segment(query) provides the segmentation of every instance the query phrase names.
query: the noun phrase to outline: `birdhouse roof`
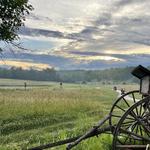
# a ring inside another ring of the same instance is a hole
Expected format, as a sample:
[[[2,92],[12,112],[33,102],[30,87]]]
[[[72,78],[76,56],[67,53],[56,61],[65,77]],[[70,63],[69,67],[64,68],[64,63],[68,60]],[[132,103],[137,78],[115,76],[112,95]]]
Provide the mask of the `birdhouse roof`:
[[[149,70],[141,65],[137,66],[131,73],[133,73],[131,74],[138,78],[141,79],[146,76],[150,76],[150,70]]]

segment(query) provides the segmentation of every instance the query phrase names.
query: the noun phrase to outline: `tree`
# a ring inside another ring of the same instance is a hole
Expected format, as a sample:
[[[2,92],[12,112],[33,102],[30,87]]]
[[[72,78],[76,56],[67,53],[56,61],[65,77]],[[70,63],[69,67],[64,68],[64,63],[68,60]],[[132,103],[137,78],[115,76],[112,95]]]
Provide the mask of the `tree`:
[[[25,19],[26,15],[28,15],[30,11],[34,10],[33,9],[32,4],[31,6],[28,2],[28,0],[0,0],[0,41],[4,41],[8,43],[10,43],[15,40],[19,39],[18,33],[17,32],[21,26],[25,25],[24,24]]]

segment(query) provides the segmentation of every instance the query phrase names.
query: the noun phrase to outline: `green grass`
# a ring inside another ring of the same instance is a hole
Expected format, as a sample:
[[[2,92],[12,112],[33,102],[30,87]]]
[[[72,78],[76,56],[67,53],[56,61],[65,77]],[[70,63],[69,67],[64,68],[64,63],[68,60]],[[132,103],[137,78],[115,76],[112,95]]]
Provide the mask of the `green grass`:
[[[24,85],[24,82],[26,82],[30,85],[49,85],[53,83],[54,85],[55,83],[54,82],[40,81],[25,80],[11,79],[4,79],[0,78],[0,85],[15,85],[13,86],[18,85]]]
[[[28,147],[36,146],[47,143],[56,141],[83,134],[84,133],[101,119],[108,113],[110,109],[112,104],[118,95],[113,91],[111,86],[100,86],[97,88],[93,85],[64,84],[62,89],[60,88],[58,83],[50,83],[50,86],[43,88],[37,88],[24,90],[18,89],[0,89],[0,150],[6,150],[25,149]],[[73,149],[80,150],[110,150],[111,146],[112,136],[103,134],[104,135],[97,137],[92,138],[83,142]],[[54,148],[61,150],[65,149],[65,146],[60,146],[62,147]]]

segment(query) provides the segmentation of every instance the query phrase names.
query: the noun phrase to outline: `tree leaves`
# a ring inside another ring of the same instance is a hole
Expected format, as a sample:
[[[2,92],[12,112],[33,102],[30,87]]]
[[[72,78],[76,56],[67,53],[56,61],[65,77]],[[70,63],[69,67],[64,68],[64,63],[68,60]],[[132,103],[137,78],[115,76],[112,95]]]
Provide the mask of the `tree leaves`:
[[[3,41],[10,42],[19,38],[17,32],[21,26],[25,25],[24,24],[26,14],[28,15],[30,11],[34,10],[33,9],[32,5],[28,4],[28,0],[0,0],[0,41]]]

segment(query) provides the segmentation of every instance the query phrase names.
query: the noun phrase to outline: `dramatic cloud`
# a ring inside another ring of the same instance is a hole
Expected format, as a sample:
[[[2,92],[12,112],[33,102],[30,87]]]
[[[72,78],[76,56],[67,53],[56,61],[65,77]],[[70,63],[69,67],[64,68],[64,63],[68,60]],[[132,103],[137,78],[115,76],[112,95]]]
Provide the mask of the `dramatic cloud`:
[[[30,68],[38,70],[42,70],[47,68],[51,68],[51,66],[47,64],[38,63],[28,62],[16,60],[7,60],[3,61],[0,61],[0,65],[2,66],[9,67],[21,67],[23,69],[30,69]]]
[[[149,61],[150,51],[150,1],[148,0],[81,0],[36,0],[30,0],[29,2],[33,5],[35,9],[25,22],[25,27],[21,29],[19,33],[21,37],[22,45],[31,50],[24,52],[19,52],[19,54],[30,54],[32,60],[43,63],[44,59],[48,57],[50,58],[48,64],[56,66],[59,68],[67,69],[71,68],[95,68],[99,69],[112,67],[143,64],[144,65],[150,65]],[[62,65],[57,61],[63,61],[64,65]],[[38,55],[42,59],[35,59]]]

